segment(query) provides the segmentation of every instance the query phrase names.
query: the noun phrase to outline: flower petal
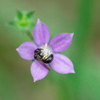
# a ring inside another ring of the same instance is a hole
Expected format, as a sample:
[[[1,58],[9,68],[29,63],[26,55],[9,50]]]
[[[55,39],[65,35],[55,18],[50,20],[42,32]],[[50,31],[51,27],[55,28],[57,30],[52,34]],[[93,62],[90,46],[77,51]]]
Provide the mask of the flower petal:
[[[50,32],[48,27],[38,19],[37,23],[34,29],[33,34],[34,39],[37,45],[40,46],[49,42],[50,36]]]
[[[41,65],[38,61],[35,60],[32,64],[31,67],[31,73],[34,79],[34,83],[35,82],[38,80],[40,80],[44,78],[48,73],[48,69],[47,69]]]
[[[37,47],[33,42],[25,42],[22,44],[16,49],[21,57],[24,59],[29,60],[33,60],[34,58],[34,50],[38,48]]]
[[[72,41],[72,36],[73,38],[74,33],[71,34],[67,33],[63,33],[59,34],[56,36],[51,40],[49,45],[50,45],[54,52],[59,52],[63,51],[69,47]]]
[[[50,64],[53,69],[59,73],[65,74],[70,73],[75,73],[73,66],[73,64],[69,58],[61,54],[54,54],[54,58],[52,62]]]

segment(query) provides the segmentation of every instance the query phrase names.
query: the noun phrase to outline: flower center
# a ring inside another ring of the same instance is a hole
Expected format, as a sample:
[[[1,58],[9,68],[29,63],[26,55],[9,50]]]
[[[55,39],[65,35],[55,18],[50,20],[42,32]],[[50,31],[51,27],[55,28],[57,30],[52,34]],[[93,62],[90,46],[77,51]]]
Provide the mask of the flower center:
[[[38,48],[34,51],[34,57],[36,60],[40,60],[44,62],[45,63],[50,63],[53,59],[53,54],[51,50],[47,45],[46,43],[45,46],[42,46]]]

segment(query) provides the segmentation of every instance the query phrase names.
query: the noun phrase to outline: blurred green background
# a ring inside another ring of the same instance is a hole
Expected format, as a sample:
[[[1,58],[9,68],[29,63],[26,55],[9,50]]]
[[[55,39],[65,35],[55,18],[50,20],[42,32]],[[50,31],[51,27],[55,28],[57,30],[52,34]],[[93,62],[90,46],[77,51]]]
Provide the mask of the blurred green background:
[[[0,100],[100,100],[100,0],[46,0],[0,0]],[[57,35],[57,34],[66,32],[69,33],[75,33],[73,39],[71,46],[66,50],[62,53],[69,57],[72,61],[74,65],[75,70],[76,74],[65,74],[67,75],[57,73],[53,70],[51,70],[47,76],[43,79],[34,83],[30,71],[31,61],[27,61],[21,58],[15,49],[21,44],[26,41],[30,41],[30,39],[25,35],[27,34],[22,34],[16,27],[8,26],[7,27],[7,22],[9,22],[13,20],[13,19],[16,15],[17,10],[27,11],[31,11],[35,10],[35,13],[33,17],[35,21],[36,22],[38,18],[48,26],[50,30],[51,34],[51,38]]]

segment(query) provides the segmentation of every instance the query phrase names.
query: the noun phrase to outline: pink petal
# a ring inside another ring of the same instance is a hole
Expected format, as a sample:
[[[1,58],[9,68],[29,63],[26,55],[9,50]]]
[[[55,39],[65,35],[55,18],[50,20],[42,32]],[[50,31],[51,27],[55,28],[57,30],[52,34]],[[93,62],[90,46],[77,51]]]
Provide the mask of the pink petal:
[[[45,44],[49,42],[50,37],[50,33],[49,28],[46,26],[47,25],[43,23],[38,19],[37,23],[34,29],[33,34],[34,39],[37,45],[40,46]]]
[[[21,57],[24,59],[29,60],[33,60],[34,58],[34,50],[38,48],[37,47],[33,42],[25,42],[22,44],[16,49]]]
[[[50,64],[53,69],[59,73],[65,74],[70,73],[75,73],[73,66],[73,64],[69,58],[61,54],[54,54],[54,58],[52,62]]]
[[[48,73],[48,69],[47,69],[41,65],[38,61],[35,60],[32,64],[31,67],[31,73],[34,79],[34,83],[35,82],[38,80],[40,80],[44,78]]]
[[[67,33],[63,33],[59,34],[56,36],[51,40],[49,45],[50,45],[54,52],[61,52],[67,49],[70,45],[72,41],[72,36],[73,38],[74,33],[71,34]]]

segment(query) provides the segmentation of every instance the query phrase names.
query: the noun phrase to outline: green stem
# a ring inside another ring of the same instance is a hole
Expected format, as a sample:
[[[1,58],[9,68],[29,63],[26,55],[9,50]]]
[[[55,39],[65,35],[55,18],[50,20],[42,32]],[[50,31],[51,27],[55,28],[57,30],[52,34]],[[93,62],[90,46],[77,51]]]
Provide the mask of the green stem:
[[[29,32],[31,31],[26,31],[26,35],[34,42],[35,42],[31,33]]]

